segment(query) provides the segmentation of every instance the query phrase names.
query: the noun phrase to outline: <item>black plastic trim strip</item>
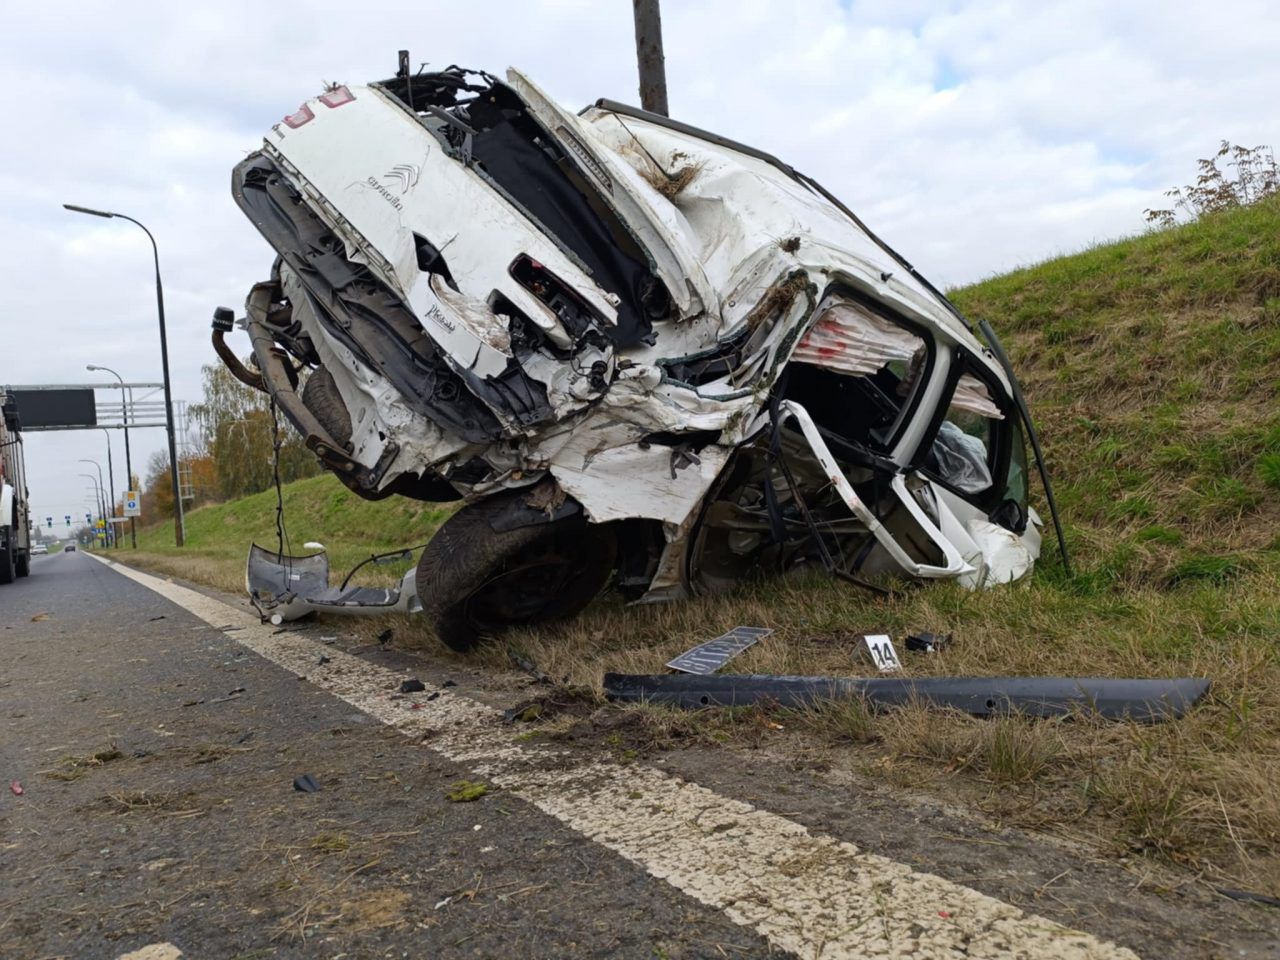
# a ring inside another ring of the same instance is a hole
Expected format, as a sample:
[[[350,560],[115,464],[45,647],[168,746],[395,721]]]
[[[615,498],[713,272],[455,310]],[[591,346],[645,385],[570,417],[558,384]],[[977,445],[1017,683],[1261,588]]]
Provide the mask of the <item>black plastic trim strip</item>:
[[[1180,718],[1209,693],[1210,680],[1201,678],[1139,679],[979,677],[943,678],[847,678],[800,676],[726,675],[631,675],[605,673],[604,692],[609,701],[654,703],[689,709],[708,707],[739,707],[765,703],[786,707],[818,707],[837,700],[862,699],[875,708],[903,706],[922,701],[933,706],[957,709],[976,716],[1011,714],[1032,717],[1049,717],[1079,714],[1139,722],[1157,722]]]

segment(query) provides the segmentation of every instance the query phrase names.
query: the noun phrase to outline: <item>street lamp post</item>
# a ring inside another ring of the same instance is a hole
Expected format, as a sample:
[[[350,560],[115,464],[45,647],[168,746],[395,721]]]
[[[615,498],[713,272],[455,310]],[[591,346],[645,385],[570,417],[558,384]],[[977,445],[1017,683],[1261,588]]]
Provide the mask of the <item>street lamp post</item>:
[[[101,486],[99,480],[92,475],[82,473],[81,476],[91,480],[94,484],[99,514],[100,519],[103,517],[102,507]],[[96,531],[94,535],[96,539]]]
[[[183,547],[185,539],[185,527],[179,479],[179,470],[176,445],[176,435],[167,349],[167,341],[162,284],[158,258],[158,247],[153,235],[141,222],[127,215],[69,204],[63,204],[64,208],[70,211],[99,217],[124,219],[140,227],[148,237],[152,245],[155,270],[156,289],[166,413],[170,464],[175,513],[175,542],[178,547]]]
[[[117,378],[120,384],[121,394],[122,416],[126,458],[126,491],[134,489],[128,425],[129,419],[128,411],[132,406],[132,387],[129,388],[129,402],[127,407],[125,400],[125,387],[123,378],[115,370],[100,365],[90,364],[85,368],[90,371],[102,371],[110,373]],[[134,517],[129,517],[131,548],[136,550],[136,521]]]
[[[92,463],[95,467],[98,474],[97,482],[100,499],[104,505],[104,508],[101,514],[101,519],[107,524],[107,515],[105,510],[105,498],[106,490],[103,480],[101,468],[97,461],[80,457],[79,462]],[[106,540],[106,547],[111,547],[111,538],[108,533]],[[110,526],[108,522],[107,527],[108,531]]]
[[[111,532],[110,540],[112,546],[118,549],[119,545],[116,535],[116,528],[113,522],[115,515],[115,499],[113,463],[110,439],[110,432],[106,427],[101,427],[107,439],[108,469],[107,475],[109,499],[108,507],[109,515],[107,519],[108,527]]]

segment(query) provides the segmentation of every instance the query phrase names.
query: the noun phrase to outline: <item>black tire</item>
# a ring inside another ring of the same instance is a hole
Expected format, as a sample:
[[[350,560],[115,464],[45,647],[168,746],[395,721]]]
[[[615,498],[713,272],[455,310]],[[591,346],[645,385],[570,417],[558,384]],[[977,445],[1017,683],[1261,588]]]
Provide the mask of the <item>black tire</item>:
[[[15,550],[13,542],[13,530],[9,527],[5,541],[5,547],[0,550],[0,584],[8,584],[13,582],[16,576],[15,559]]]
[[[459,652],[468,652],[482,641],[516,625],[540,623],[570,617],[584,609],[609,581],[616,557],[616,542],[611,530],[587,522],[581,513],[546,523],[497,533],[489,522],[508,503],[509,496],[497,496],[463,507],[440,528],[424,550],[417,567],[416,587],[423,614],[431,621],[442,643]]]
[[[302,399],[304,404],[328,432],[332,439],[343,445],[348,444],[352,435],[352,426],[350,416],[332,375],[324,366],[318,366],[308,377],[302,391]]]
[[[16,577],[25,577],[29,576],[30,570],[30,557],[29,553],[21,553],[17,555],[15,563]]]

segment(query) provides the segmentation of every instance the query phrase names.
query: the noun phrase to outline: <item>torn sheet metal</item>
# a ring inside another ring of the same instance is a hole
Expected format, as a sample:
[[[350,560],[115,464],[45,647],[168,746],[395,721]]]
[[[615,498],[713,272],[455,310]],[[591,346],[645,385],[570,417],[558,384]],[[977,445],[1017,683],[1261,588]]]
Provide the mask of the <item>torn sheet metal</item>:
[[[691,709],[716,706],[735,707],[767,702],[786,707],[812,707],[836,700],[864,699],[875,708],[924,703],[980,716],[1007,714],[1036,717],[1094,714],[1107,719],[1154,722],[1179,718],[1207,695],[1211,681],[1199,678],[1155,679],[1045,678],[852,678],[742,675],[630,675],[607,673],[604,679],[604,692],[609,701],[655,703]]]
[[[666,664],[668,668],[689,674],[708,675],[718,670],[735,657],[774,632],[772,628],[739,626],[712,640],[704,642],[681,654]]]

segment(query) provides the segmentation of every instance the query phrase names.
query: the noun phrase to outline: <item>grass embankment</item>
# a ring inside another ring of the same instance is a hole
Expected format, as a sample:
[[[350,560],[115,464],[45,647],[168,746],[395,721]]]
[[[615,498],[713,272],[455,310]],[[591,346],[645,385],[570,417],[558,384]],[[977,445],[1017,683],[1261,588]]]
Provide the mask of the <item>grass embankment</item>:
[[[928,657],[901,652],[907,674],[1209,676],[1215,683],[1213,700],[1181,722],[1149,727],[1091,722],[983,721],[914,709],[872,718],[859,704],[779,720],[754,710],[691,716],[650,709],[633,710],[627,749],[687,740],[773,745],[804,762],[841,766],[941,793],[1006,820],[1094,839],[1120,854],[1148,854],[1190,866],[1215,879],[1280,895],[1280,496],[1280,201],[1273,201],[1040,264],[952,293],[966,314],[990,319],[1013,356],[1039,425],[1063,509],[1077,573],[1068,579],[1051,547],[1030,583],[974,594],[946,584],[917,588],[885,601],[825,580],[750,585],[732,595],[658,607],[626,607],[610,596],[573,622],[508,638],[547,673],[596,688],[604,671],[658,672],[671,656],[738,623],[773,626],[776,632],[733,664],[734,672],[860,674],[855,645],[858,634],[927,629],[956,637],[946,653]],[[294,484],[286,503],[293,540],[321,539],[345,562],[377,550],[424,539],[443,514],[407,502],[360,503],[331,479]],[[143,559],[176,573],[238,590],[248,540],[273,544],[273,494],[191,514],[188,547],[181,560],[159,549]],[[419,622],[401,625],[397,639],[436,647],[428,629]],[[505,667],[505,646],[497,645],[477,656]],[[163,527],[145,538],[157,548],[170,535]]]
[[[426,542],[451,509],[396,497],[370,503],[350,492],[335,478],[327,474],[283,486],[284,516],[289,542],[285,551],[299,555],[313,553],[302,545],[313,540],[326,545],[332,572],[339,576],[368,556]],[[239,593],[244,591],[246,557],[252,541],[274,551],[277,546],[275,490],[270,490],[235,501],[198,508],[186,514],[186,545],[180,550],[174,546],[172,521],[139,528],[137,551],[114,551],[112,556],[162,572]],[[395,583],[406,565],[368,566],[352,582]]]

